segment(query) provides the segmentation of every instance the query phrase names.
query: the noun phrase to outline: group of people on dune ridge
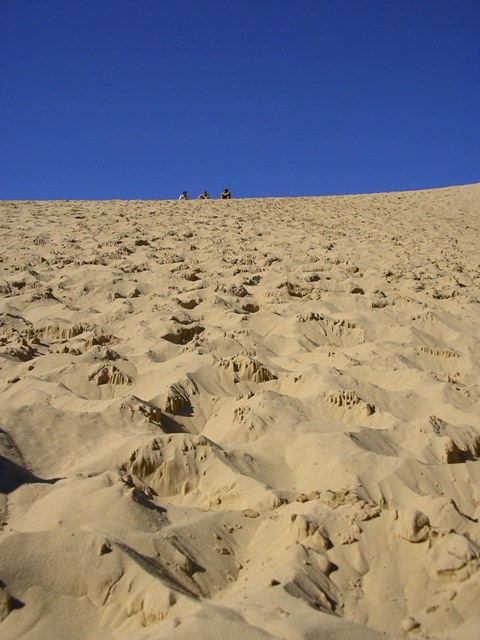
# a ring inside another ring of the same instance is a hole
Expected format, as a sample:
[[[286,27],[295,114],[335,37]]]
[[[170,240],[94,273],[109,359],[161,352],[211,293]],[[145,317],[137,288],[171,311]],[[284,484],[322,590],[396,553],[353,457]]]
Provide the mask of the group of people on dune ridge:
[[[231,194],[228,188],[225,188],[221,194],[220,193],[220,198],[223,199],[231,199]],[[207,191],[206,190],[198,196],[198,199],[210,199],[210,197]],[[181,195],[179,196],[179,200],[188,200],[190,199],[188,195],[187,191],[183,191]]]

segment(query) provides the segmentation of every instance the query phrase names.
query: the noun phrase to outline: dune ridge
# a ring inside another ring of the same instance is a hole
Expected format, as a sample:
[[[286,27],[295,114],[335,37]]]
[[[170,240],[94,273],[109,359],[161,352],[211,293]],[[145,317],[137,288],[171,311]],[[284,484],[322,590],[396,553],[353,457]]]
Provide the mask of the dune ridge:
[[[3,243],[0,284],[0,636],[5,639],[184,639],[197,638],[320,639],[431,638],[441,640],[474,640],[480,631],[480,421],[480,184],[434,190],[349,196],[192,201],[100,201],[0,202]]]

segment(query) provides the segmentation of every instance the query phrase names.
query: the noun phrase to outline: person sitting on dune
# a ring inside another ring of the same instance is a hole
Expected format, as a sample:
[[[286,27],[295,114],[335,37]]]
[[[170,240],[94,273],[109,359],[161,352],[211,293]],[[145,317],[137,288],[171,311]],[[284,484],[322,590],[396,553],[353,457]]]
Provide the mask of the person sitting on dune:
[[[227,187],[225,188],[221,194],[221,198],[224,199],[231,199],[231,194]]]
[[[179,198],[179,200],[189,200],[189,197],[186,191],[183,191]]]
[[[203,193],[198,196],[198,199],[209,199],[210,197],[207,191],[205,190]]]

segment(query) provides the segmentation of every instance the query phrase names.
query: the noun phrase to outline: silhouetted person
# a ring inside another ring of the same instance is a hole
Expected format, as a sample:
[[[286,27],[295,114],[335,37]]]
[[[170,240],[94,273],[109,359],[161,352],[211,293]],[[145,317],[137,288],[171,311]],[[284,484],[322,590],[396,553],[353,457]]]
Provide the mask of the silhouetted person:
[[[227,187],[225,188],[221,194],[221,199],[231,199],[231,194]]]
[[[186,191],[183,191],[179,198],[179,200],[189,200],[189,197]]]
[[[209,199],[210,197],[207,191],[205,190],[203,193],[198,196],[198,199]]]

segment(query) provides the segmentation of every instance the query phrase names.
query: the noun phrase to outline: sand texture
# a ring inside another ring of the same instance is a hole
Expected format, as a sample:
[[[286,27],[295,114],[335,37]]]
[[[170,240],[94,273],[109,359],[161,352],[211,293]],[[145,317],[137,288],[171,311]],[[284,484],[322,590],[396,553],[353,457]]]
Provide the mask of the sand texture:
[[[480,184],[427,191],[337,197],[192,201],[69,201],[0,203],[1,248],[0,313],[0,635],[3,640],[219,640],[373,640],[387,637],[477,640],[480,628]]]

